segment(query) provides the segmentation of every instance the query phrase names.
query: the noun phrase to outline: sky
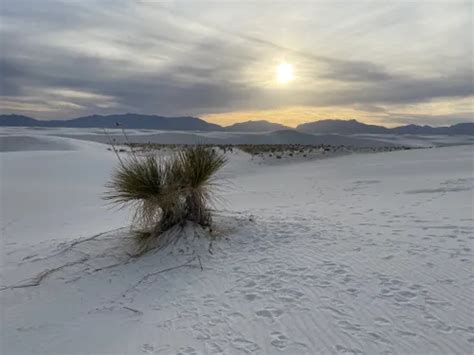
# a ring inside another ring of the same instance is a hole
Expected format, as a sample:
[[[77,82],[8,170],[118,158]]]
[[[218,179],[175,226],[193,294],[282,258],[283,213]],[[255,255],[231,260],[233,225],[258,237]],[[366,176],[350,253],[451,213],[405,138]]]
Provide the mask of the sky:
[[[291,126],[322,119],[356,119],[363,122],[394,126],[408,123],[444,125],[460,122],[474,122],[473,50],[473,2],[449,1],[265,1],[261,0],[225,1],[85,0],[0,0],[0,113],[22,114],[41,119],[64,119],[93,114],[107,114],[128,112],[169,116],[196,115],[210,122],[226,125],[241,121],[265,119]],[[278,77],[278,70],[283,63],[293,70],[291,79],[283,83]]]

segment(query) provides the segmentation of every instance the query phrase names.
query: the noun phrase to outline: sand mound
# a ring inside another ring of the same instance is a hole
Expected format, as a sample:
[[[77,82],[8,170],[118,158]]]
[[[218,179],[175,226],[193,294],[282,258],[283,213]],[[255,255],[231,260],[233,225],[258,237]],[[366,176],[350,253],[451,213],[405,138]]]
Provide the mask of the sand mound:
[[[70,140],[63,139],[55,137],[41,136],[31,137],[33,136],[0,136],[0,152],[30,151],[67,151],[76,149],[74,145],[70,143]]]
[[[87,149],[59,154],[50,152],[2,154],[2,200],[8,208],[2,216],[3,259],[1,271],[2,323],[2,345],[5,353],[81,353],[232,354],[395,353],[471,353],[473,340],[472,273],[472,191],[472,147],[460,147],[363,154],[277,166],[254,166],[242,152],[232,152],[221,194],[226,204],[218,203],[215,231],[219,235],[209,252],[209,241],[187,230],[185,238],[137,258],[132,257],[133,250],[128,229],[119,227],[127,224],[126,215],[104,209],[100,196],[104,184],[116,162],[114,154],[101,146],[99,150]]]
[[[303,133],[291,130],[283,130],[266,133],[227,133],[218,135],[214,134],[191,132],[170,132],[150,134],[134,134],[134,132],[129,132],[128,137],[131,142],[136,143],[177,144],[212,144],[216,145],[231,144],[235,145],[244,144],[291,144],[314,145],[327,144],[336,146],[341,145],[355,147],[365,147],[369,148],[398,146],[400,144],[374,139],[369,139],[352,137],[332,134],[324,135],[316,135]],[[91,141],[106,143],[111,139],[103,134],[86,134],[66,135],[60,135],[64,137],[69,137]],[[126,143],[126,139],[122,134],[112,135],[116,142],[121,144]]]

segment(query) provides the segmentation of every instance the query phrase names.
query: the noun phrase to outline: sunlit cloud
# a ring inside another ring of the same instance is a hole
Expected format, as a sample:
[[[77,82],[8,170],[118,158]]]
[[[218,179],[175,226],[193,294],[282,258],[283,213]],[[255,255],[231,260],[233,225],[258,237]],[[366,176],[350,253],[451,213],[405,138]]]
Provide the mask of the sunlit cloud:
[[[36,102],[32,101],[30,102],[26,101],[14,100],[10,100],[7,98],[0,98],[0,105],[6,110],[26,112],[50,113],[61,112],[69,110],[76,110],[85,109],[85,107],[71,102],[63,101],[50,101]]]
[[[0,31],[2,36],[0,97],[2,101],[1,112],[26,114],[45,119],[70,117],[98,113],[136,112],[163,115],[197,115],[224,125],[238,120],[263,118],[293,126],[304,121],[328,118],[352,118],[391,125],[410,120],[440,124],[457,119],[469,119],[473,94],[472,47],[472,20],[470,4],[459,2],[424,3],[420,2],[389,3],[365,2],[308,2],[292,4],[284,2],[216,2],[208,6],[190,2],[121,1],[105,2],[92,0],[84,2],[46,0],[39,6],[33,6],[27,1],[4,0],[0,21]],[[292,66],[280,81],[274,73],[282,62]]]
[[[474,102],[474,96],[460,99],[445,99],[426,103],[390,106],[383,105],[379,106],[367,105],[339,106],[316,107],[310,106],[301,106],[287,107],[274,110],[261,110],[217,113],[203,116],[208,122],[230,125],[237,122],[252,120],[266,120],[275,121],[291,127],[295,127],[304,122],[328,119],[356,119],[371,124],[380,124],[388,126],[395,126],[409,123],[434,125],[435,126],[474,121],[474,113],[472,109]]]
[[[102,95],[89,92],[75,90],[67,89],[47,89],[45,92],[46,94],[74,99],[79,99],[97,101],[102,101],[113,100],[113,97],[111,96]]]

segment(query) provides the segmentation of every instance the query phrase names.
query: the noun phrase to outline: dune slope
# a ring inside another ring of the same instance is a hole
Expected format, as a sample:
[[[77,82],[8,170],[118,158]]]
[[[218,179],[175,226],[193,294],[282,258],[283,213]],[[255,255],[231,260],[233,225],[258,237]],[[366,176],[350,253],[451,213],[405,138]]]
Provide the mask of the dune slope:
[[[473,161],[471,147],[457,147],[351,156],[289,165],[255,167],[243,153],[231,152],[229,165],[223,173],[228,182],[223,192],[226,203],[219,206],[216,231],[220,237],[211,245],[189,226],[185,228],[183,241],[171,247],[150,253],[138,259],[130,256],[132,246],[123,214],[115,220],[95,198],[114,163],[114,156],[89,147],[79,152],[35,152],[38,168],[62,159],[69,162],[66,181],[62,169],[41,169],[34,186],[29,187],[13,177],[25,174],[22,165],[31,162],[31,153],[2,153],[2,167],[8,166],[8,185],[19,192],[8,203],[23,203],[24,210],[2,216],[2,241],[5,246],[2,269],[2,353],[14,354],[35,353],[221,354],[408,353],[469,353],[474,341],[473,327],[472,238]],[[34,219],[37,208],[28,207],[36,198],[43,202],[66,189],[75,189],[75,199],[69,204],[62,200],[50,210],[55,215],[62,208],[76,214],[76,218],[61,214],[43,224]],[[93,214],[104,218],[103,224],[92,218]],[[47,193],[40,191],[41,184],[45,184]]]

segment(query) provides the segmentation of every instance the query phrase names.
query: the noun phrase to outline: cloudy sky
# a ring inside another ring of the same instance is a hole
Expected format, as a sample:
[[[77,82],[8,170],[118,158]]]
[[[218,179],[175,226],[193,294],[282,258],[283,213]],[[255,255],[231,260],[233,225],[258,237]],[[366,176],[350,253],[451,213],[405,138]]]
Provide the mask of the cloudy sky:
[[[17,113],[44,119],[77,117],[82,115],[132,112],[163,115],[194,115],[223,125],[250,119],[265,119],[294,126],[302,122],[328,118],[356,119],[390,126],[408,122],[438,125],[474,120],[473,55],[473,3],[454,1],[241,1],[72,0],[1,0],[0,101],[1,113]],[[293,70],[292,80],[278,81],[278,68],[284,62]]]

